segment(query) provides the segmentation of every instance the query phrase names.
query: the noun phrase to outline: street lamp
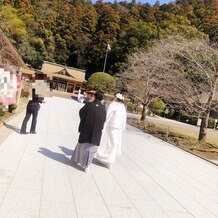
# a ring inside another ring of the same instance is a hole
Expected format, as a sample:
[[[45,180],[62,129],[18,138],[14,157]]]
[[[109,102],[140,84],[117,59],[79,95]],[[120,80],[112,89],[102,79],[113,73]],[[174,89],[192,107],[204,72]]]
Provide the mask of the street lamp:
[[[105,59],[104,63],[103,72],[105,72],[106,65],[108,53],[111,49],[110,45],[108,43],[107,45],[106,52]]]

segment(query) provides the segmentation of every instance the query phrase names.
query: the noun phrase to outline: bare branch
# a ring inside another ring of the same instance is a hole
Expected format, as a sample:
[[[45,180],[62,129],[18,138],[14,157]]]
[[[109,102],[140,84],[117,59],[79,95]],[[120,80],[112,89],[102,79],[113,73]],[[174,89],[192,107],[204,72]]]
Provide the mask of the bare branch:
[[[180,36],[175,36],[159,40],[153,43],[153,47],[145,51],[137,52],[130,56],[128,62],[129,66],[127,70],[121,73],[121,76],[124,84],[132,95],[137,96],[137,99],[144,103],[155,97],[160,97],[166,100],[191,113],[201,114],[208,110],[211,107],[215,93],[217,69],[218,51],[215,47],[210,46],[207,41],[194,39],[186,39]]]

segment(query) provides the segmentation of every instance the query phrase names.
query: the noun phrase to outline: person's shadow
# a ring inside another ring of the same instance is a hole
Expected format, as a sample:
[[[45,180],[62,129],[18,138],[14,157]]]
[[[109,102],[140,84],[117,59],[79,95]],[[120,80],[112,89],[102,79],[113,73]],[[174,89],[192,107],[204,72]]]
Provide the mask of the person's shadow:
[[[62,146],[59,146],[64,153],[65,154],[61,153],[54,152],[46,148],[42,147],[39,148],[38,152],[45,156],[61,163],[72,167],[78,170],[83,171],[82,167],[81,167],[76,164],[72,163],[71,159],[66,156],[72,155],[74,150],[72,150]]]
[[[20,133],[20,129],[17,127],[12,125],[6,124],[8,123],[3,122],[3,125],[7,128],[12,130],[17,133]]]
[[[64,154],[68,156],[72,156],[72,155],[74,151],[75,150],[72,150],[62,146],[59,146],[59,147]]]

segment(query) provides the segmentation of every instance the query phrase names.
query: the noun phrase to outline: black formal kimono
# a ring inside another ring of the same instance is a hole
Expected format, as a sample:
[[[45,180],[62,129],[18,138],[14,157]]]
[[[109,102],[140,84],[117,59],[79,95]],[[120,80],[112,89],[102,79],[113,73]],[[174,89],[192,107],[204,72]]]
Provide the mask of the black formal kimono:
[[[79,139],[79,143],[88,143],[92,144],[97,145],[99,146],[101,138],[102,131],[106,117],[106,110],[104,106],[98,100],[94,100],[96,101],[88,103],[79,111],[80,121],[79,130],[80,134]]]
[[[80,118],[79,131],[80,133],[78,143],[71,158],[72,162],[75,162],[80,165],[84,168],[87,168],[91,163],[95,154],[100,143],[102,132],[106,118],[106,110],[104,106],[102,105],[100,101],[96,100],[92,102],[85,104],[83,108],[80,109],[79,114]]]

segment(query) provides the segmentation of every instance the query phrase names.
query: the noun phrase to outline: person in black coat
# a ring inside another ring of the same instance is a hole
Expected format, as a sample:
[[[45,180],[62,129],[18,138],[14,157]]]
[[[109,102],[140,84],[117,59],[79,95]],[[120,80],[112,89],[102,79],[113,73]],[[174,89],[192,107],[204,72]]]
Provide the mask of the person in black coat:
[[[73,162],[78,164],[84,168],[85,172],[89,172],[89,167],[93,159],[94,155],[97,151],[97,149],[100,143],[102,132],[106,118],[106,110],[104,106],[105,105],[102,105],[100,101],[103,100],[104,94],[103,92],[99,91],[97,91],[94,96],[95,101],[87,103],[80,109],[79,114],[80,118],[80,122],[78,130],[80,134],[79,137],[78,144],[77,144],[71,159],[72,161]]]
[[[36,128],[38,112],[40,108],[40,104],[44,102],[44,98],[39,96],[35,94],[35,89],[33,89],[32,92],[32,100],[29,101],[27,105],[26,114],[26,115],[23,121],[20,133],[23,134],[29,134],[26,131],[28,121],[29,121],[31,114],[32,116],[32,121],[30,131],[31,134],[36,134]]]

